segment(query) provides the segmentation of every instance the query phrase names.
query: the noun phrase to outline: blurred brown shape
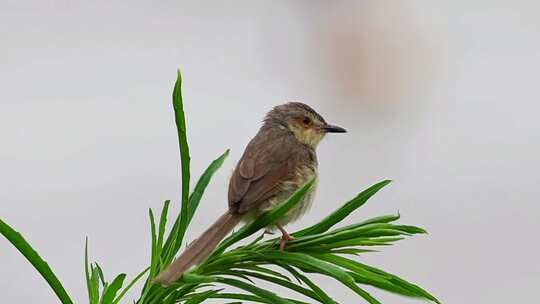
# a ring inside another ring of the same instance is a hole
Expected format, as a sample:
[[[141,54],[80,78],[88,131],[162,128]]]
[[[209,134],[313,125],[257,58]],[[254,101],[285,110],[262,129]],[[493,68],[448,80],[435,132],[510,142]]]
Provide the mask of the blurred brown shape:
[[[419,98],[416,91],[428,89],[437,72],[439,53],[428,28],[419,24],[411,3],[391,1],[386,2],[376,1],[335,1],[331,2],[320,2],[317,8],[321,14],[318,33],[320,44],[321,65],[323,73],[345,98],[361,104],[364,109],[380,110],[404,101]]]

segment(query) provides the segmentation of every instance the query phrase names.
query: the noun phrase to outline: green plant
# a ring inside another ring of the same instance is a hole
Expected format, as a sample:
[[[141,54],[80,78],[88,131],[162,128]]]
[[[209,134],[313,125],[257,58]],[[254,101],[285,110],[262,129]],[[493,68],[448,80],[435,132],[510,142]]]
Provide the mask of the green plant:
[[[259,231],[292,208],[312,185],[313,181],[307,183],[284,202],[274,209],[250,224],[244,226],[221,242],[208,259],[188,272],[177,282],[167,287],[153,284],[152,279],[174,259],[181,247],[186,232],[212,176],[221,166],[228,154],[228,150],[211,163],[201,176],[190,195],[190,158],[181,90],[181,76],[179,72],[173,93],[173,103],[178,134],[181,159],[182,185],[181,210],[167,234],[167,224],[170,201],[165,201],[157,222],[152,209],[149,210],[151,237],[151,264],[125,286],[126,274],[119,274],[109,283],[105,278],[104,272],[98,264],[89,262],[86,244],[85,249],[85,274],[90,304],[119,304],[126,294],[136,283],[145,278],[137,304],[156,303],[181,303],[192,304],[201,303],[208,299],[222,299],[239,303],[246,301],[254,303],[310,303],[305,301],[324,303],[338,303],[309,276],[314,273],[330,277],[347,287],[368,303],[381,303],[363,288],[365,284],[405,296],[423,298],[439,303],[435,297],[420,287],[397,276],[350,258],[373,250],[368,248],[390,245],[410,235],[426,233],[424,229],[413,226],[395,224],[400,214],[376,217],[338,228],[333,227],[364,204],[367,200],[391,181],[387,180],[378,183],[362,192],[315,225],[293,233],[295,240],[289,242],[285,252],[279,252],[277,238],[264,240],[262,234],[247,244],[233,246]],[[18,232],[0,220],[0,231],[28,260],[41,274],[64,304],[73,302],[58,279],[46,263]],[[301,295],[304,300],[286,298],[255,285],[254,280],[263,281],[289,289]],[[227,286],[233,287],[242,293],[227,291]]]

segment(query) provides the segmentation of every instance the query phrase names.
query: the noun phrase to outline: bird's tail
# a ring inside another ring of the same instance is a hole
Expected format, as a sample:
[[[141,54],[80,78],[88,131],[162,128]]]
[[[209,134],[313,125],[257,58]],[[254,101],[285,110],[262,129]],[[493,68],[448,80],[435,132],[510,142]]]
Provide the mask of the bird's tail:
[[[189,245],[187,249],[166,268],[155,277],[154,282],[168,285],[172,283],[182,276],[189,268],[199,263],[209,256],[211,252],[215,249],[221,240],[238,224],[241,219],[240,215],[227,211],[198,238]]]

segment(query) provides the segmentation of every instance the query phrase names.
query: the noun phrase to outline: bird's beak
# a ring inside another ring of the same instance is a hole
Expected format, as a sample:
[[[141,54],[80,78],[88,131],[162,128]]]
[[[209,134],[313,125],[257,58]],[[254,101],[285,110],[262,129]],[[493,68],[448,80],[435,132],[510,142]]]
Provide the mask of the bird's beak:
[[[327,133],[346,133],[347,131],[347,130],[341,127],[333,125],[324,125],[322,129]]]

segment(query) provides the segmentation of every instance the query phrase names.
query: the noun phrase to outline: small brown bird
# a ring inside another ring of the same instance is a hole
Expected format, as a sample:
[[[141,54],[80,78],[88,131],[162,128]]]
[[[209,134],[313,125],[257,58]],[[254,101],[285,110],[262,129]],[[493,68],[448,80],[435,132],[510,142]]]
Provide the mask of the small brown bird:
[[[242,220],[248,222],[267,212],[286,199],[295,191],[313,177],[317,178],[317,158],[315,150],[319,143],[327,133],[343,133],[347,131],[340,127],[327,124],[323,117],[305,103],[291,102],[273,108],[266,116],[263,124],[256,136],[250,141],[236,167],[230,180],[228,196],[229,206],[228,211],[224,214],[197,239],[170,265],[155,278],[155,282],[168,285],[180,278],[185,271],[204,260],[216,247],[221,240]],[[282,226],[296,220],[308,210],[313,200],[316,182],[308,194],[282,218],[266,229],[279,229],[282,233],[280,249],[284,250],[286,242],[293,239]]]

